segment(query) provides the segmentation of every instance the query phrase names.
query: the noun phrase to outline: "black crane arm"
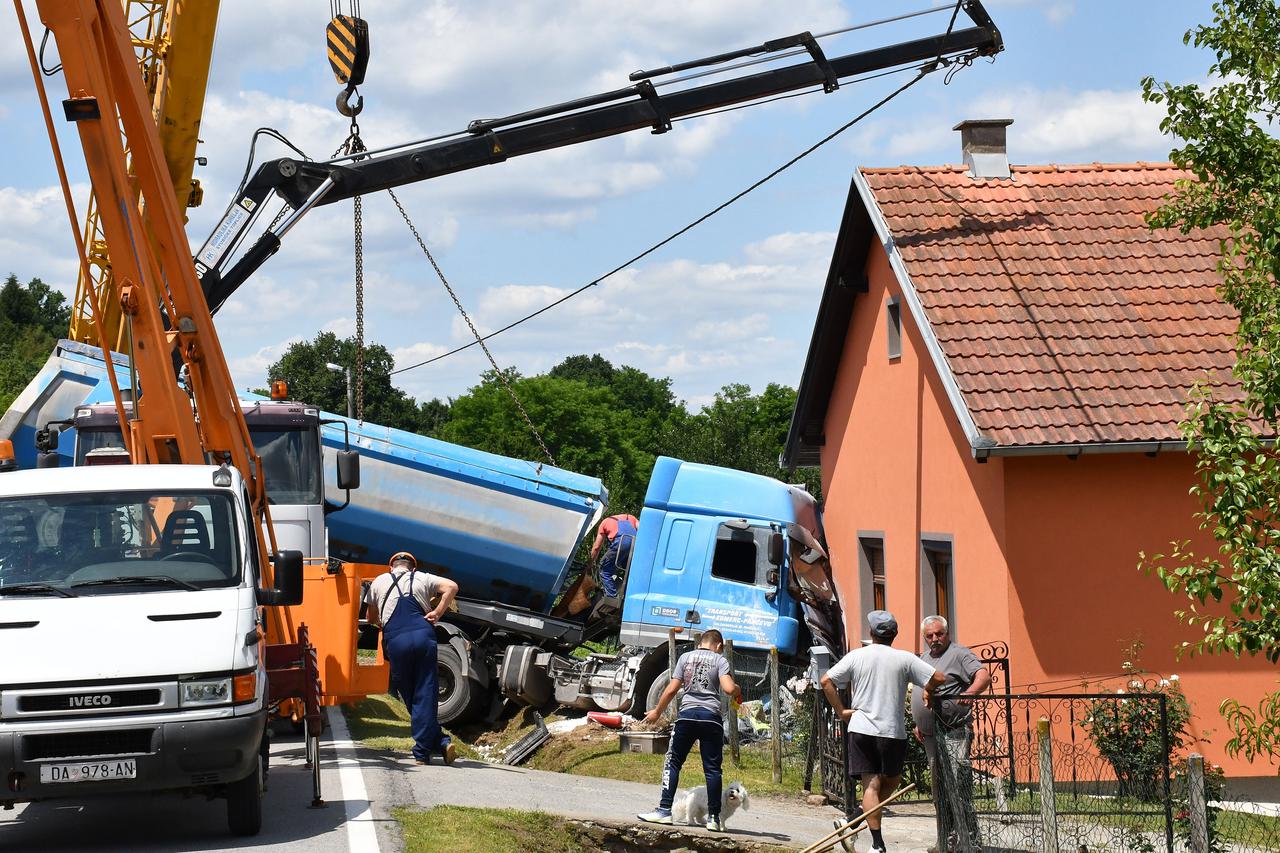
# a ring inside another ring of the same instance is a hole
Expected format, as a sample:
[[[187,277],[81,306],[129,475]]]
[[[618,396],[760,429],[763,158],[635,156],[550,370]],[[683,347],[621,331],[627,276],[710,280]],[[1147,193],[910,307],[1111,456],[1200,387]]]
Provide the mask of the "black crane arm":
[[[1003,48],[1002,37],[979,0],[964,0],[962,7],[974,26],[827,60],[809,33],[770,42],[752,53],[803,45],[811,53],[809,61],[660,95],[645,74],[632,86],[499,119],[472,122],[466,135],[357,160],[312,162],[283,158],[265,163],[256,172],[195,258],[210,309],[215,310],[279,248],[281,238],[310,208],[502,161],[510,158],[647,128],[658,134],[670,129],[672,120],[822,85],[827,92],[837,87],[840,79],[964,55],[994,55]],[[280,195],[294,210],[278,228],[266,232],[225,274],[220,270],[272,193]]]

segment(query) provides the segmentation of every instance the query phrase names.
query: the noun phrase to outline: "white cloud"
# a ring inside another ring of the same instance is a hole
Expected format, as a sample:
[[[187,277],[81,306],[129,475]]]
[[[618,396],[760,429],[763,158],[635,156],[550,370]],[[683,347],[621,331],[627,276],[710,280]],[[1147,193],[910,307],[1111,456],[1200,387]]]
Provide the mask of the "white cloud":
[[[442,354],[450,349],[445,346],[427,341],[423,341],[396,348],[391,351],[397,370],[413,365]]]
[[[303,339],[295,335],[277,343],[261,347],[250,353],[231,360],[229,366],[238,388],[248,388],[259,386],[265,382],[267,369],[280,358],[289,346]]]
[[[717,341],[737,341],[764,336],[769,327],[768,316],[758,313],[739,318],[714,321],[703,321],[695,324],[691,331],[692,339],[698,341],[712,340]]]
[[[1139,90],[1090,90],[1075,92],[1063,90],[1042,90],[1027,86],[1010,92],[983,97],[976,102],[974,115],[1011,116],[1016,122],[1008,130],[1011,159],[1017,162],[1035,162],[1031,158],[1050,158],[1068,153],[1086,156],[1090,160],[1114,158],[1168,148],[1169,144],[1158,128],[1164,112],[1159,105],[1143,102]]]
[[[1102,89],[1076,90],[1021,85],[990,91],[966,103],[948,107],[944,114],[931,113],[924,123],[916,115],[908,119],[886,119],[861,131],[847,145],[858,153],[860,160],[912,164],[960,161],[959,136],[950,128],[961,119],[981,117],[1013,118],[1014,122],[1007,131],[1010,162],[1024,164],[1165,159],[1171,143],[1158,129],[1163,112],[1160,106],[1144,102],[1138,89]]]
[[[0,187],[0,267],[0,277],[13,273],[23,282],[38,276],[70,297],[73,293],[79,269],[73,239],[61,189],[57,185],[33,190],[20,190],[10,187]],[[71,188],[78,215],[83,215],[88,192],[87,184],[77,184]]]
[[[762,385],[770,381],[796,383],[835,236],[829,232],[785,232],[742,246],[740,258],[718,261],[673,260],[630,269],[489,342],[500,366],[516,366],[526,374],[548,369],[569,354],[598,352],[618,364],[630,364],[655,375],[672,377],[678,394],[691,396],[741,377]],[[568,294],[570,289],[544,284],[502,284],[484,289],[468,308],[482,334],[505,325]],[[406,388],[433,388],[429,380],[469,358],[473,369],[485,369],[482,353],[474,351],[402,376]],[[455,345],[473,339],[460,318],[454,315],[449,328]]]

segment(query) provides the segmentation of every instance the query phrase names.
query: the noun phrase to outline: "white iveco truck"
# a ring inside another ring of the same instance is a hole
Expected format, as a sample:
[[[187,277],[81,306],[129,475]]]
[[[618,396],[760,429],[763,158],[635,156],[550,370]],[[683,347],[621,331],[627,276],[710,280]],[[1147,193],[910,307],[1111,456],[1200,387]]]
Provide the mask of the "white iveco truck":
[[[302,557],[296,551],[275,561],[276,588],[261,588],[247,490],[235,468],[191,465],[91,465],[87,467],[3,473],[0,481],[0,805],[49,798],[132,791],[182,790],[227,797],[229,827],[239,835],[258,832],[266,764],[267,683],[263,647],[265,606],[297,603],[301,599]]]

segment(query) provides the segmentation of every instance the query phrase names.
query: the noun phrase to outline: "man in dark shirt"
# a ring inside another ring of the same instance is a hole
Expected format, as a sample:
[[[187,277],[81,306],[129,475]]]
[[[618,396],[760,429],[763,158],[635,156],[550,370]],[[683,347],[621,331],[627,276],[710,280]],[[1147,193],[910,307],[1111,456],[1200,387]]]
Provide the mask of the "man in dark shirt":
[[[954,833],[960,849],[970,849],[977,844],[977,825],[972,800],[972,770],[969,758],[971,731],[972,704],[961,697],[982,694],[990,687],[990,674],[970,649],[950,641],[948,622],[943,616],[933,615],[922,621],[921,630],[928,649],[919,657],[944,676],[946,681],[935,692],[935,711],[913,694],[912,714],[916,724],[915,735],[922,741],[928,757],[932,778],[942,782],[933,786],[939,822],[939,850],[945,849],[950,835]]]

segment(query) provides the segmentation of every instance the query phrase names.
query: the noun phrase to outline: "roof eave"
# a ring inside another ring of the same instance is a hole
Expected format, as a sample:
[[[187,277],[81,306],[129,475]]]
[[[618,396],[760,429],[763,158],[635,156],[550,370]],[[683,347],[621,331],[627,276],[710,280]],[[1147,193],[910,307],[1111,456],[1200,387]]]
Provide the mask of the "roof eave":
[[[857,189],[851,184],[815,321],[805,364],[797,390],[797,400],[779,464],[782,469],[819,465],[824,435],[813,432],[813,425],[825,422],[827,409],[857,296],[866,291],[865,263],[870,241],[871,227],[867,213],[858,201]]]
[[[863,205],[868,214],[902,292],[903,301],[907,306],[916,327],[919,331],[930,359],[954,413],[976,458],[997,446],[996,442],[982,433],[967,406],[957,382],[913,284],[904,260],[898,250],[883,214],[861,170],[855,170],[853,181]]]

